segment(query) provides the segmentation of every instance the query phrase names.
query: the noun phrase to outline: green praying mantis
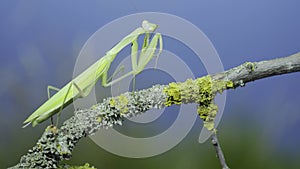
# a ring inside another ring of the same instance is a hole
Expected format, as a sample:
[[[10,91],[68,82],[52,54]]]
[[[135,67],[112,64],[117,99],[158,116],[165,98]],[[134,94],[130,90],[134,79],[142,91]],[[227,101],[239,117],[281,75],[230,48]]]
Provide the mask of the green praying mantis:
[[[102,86],[107,87],[131,75],[135,76],[140,73],[155,55],[156,50],[159,43],[159,50],[157,54],[156,64],[159,56],[162,50],[163,46],[162,37],[160,33],[155,33],[150,41],[150,36],[157,28],[159,26],[146,20],[144,20],[141,27],[139,27],[120,41],[100,59],[64,86],[63,88],[59,89],[52,86],[48,86],[47,91],[49,99],[44,103],[29,116],[24,122],[24,127],[28,126],[31,123],[33,127],[41,123],[51,117],[57,113],[60,114],[63,108],[72,103],[74,99],[86,97],[89,94],[99,78],[102,78]],[[127,73],[115,80],[108,82],[108,71],[112,62],[120,51],[128,45],[132,44],[131,45],[131,51],[132,71]],[[139,48],[138,47],[138,37],[144,34],[144,38],[141,50],[138,59],[137,57]],[[55,90],[58,92],[51,97],[50,96],[50,90]]]

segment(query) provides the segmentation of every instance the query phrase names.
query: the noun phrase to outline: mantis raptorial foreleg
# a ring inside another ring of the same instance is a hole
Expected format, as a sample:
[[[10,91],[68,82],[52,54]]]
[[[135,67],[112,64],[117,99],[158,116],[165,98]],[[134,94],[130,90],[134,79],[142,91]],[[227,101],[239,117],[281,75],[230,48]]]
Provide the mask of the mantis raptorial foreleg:
[[[157,65],[159,57],[163,49],[163,45],[162,38],[161,36],[159,39],[159,43],[160,47],[159,45],[159,51],[156,56],[155,67],[156,70],[157,66]]]
[[[104,73],[102,79],[102,85],[105,87],[110,86],[131,75],[134,75],[133,80],[135,84],[135,75],[139,74],[145,67],[150,61],[154,56],[155,51],[158,44],[159,42],[159,50],[157,54],[158,55],[162,52],[163,45],[162,41],[162,37],[160,33],[155,34],[150,43],[149,44],[149,40],[150,36],[146,34],[144,40],[143,47],[141,50],[139,58],[137,58],[138,51],[138,47],[137,38],[133,41],[132,40],[131,51],[131,56],[132,68],[133,70],[127,73],[121,77],[112,81],[108,83],[107,82],[107,72]],[[156,65],[157,63],[158,57],[156,59]]]
[[[141,72],[154,56],[157,48],[156,48],[159,43],[159,50],[157,54],[158,56],[162,51],[163,44],[162,42],[162,38],[161,34],[158,33],[154,35],[152,39],[148,45],[144,50],[144,52],[140,56],[136,67],[138,67],[134,70],[134,74],[137,74]],[[143,52],[143,49],[142,50]]]

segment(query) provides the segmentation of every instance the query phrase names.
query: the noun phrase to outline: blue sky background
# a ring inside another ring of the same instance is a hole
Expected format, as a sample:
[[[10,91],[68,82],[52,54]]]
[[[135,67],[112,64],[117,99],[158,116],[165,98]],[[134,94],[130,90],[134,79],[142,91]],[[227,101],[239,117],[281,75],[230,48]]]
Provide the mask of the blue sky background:
[[[248,61],[257,61],[271,59],[299,52],[300,48],[300,13],[299,8],[300,2],[295,0],[285,1],[281,0],[275,1],[268,0],[236,1],[232,0],[222,1],[191,1],[157,0],[147,1],[129,0],[119,1],[113,0],[107,1],[103,0],[79,1],[71,0],[59,1],[55,0],[47,1],[32,0],[26,1],[18,0],[0,1],[0,107],[0,168],[7,167],[15,164],[28,149],[33,146],[49,122],[35,128],[21,129],[23,120],[47,98],[46,85],[62,86],[71,79],[75,62],[80,50],[89,37],[101,27],[111,21],[120,17],[138,12],[161,12],[173,14],[188,20],[204,32],[214,45],[226,70]],[[252,82],[241,88],[228,92],[226,105],[223,117],[219,127],[220,137],[228,161],[232,168],[295,168],[300,165],[297,161],[299,157],[300,137],[299,133],[300,125],[300,98],[299,93],[300,73],[293,73]],[[156,157],[145,159],[128,159],[113,155],[99,148],[87,138],[81,141],[76,148],[71,163],[78,164],[89,162],[100,168],[118,168],[118,164],[125,168],[215,168],[219,167],[210,143],[198,144],[197,140],[201,127],[201,121],[197,120],[196,124],[185,140],[172,150]],[[187,57],[184,46],[177,47],[178,42],[168,41],[170,50],[178,55]],[[206,75],[203,68],[197,75]],[[70,116],[72,109],[68,107],[69,111],[65,117]],[[196,68],[200,65],[191,63],[190,66]]]

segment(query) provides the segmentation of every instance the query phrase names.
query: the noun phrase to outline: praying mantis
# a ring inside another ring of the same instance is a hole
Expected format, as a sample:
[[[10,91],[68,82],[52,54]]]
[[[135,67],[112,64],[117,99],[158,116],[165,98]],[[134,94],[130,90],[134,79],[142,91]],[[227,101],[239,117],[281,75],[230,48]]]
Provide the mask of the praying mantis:
[[[154,32],[157,29],[158,25],[150,22],[145,19],[142,23],[141,27],[136,28],[135,30],[124,38],[111,49],[100,59],[64,86],[63,88],[59,89],[52,86],[48,86],[47,91],[49,99],[44,103],[29,116],[23,123],[25,124],[23,128],[31,124],[33,127],[41,123],[56,114],[60,114],[63,108],[64,108],[73,102],[74,99],[86,97],[89,94],[99,78],[102,78],[102,86],[106,87],[110,86],[119,81],[131,75],[135,76],[140,73],[155,55],[158,44],[159,46],[159,50],[157,54],[156,62],[157,64],[158,57],[162,51],[163,47],[162,36],[160,33],[155,33],[150,41],[150,34]],[[132,71],[131,71],[116,79],[112,81],[108,82],[108,71],[111,64],[119,52],[129,44],[131,44],[131,53]],[[144,34],[144,38],[141,50],[138,59],[138,37]],[[50,96],[50,90],[55,90],[58,92],[51,97]]]

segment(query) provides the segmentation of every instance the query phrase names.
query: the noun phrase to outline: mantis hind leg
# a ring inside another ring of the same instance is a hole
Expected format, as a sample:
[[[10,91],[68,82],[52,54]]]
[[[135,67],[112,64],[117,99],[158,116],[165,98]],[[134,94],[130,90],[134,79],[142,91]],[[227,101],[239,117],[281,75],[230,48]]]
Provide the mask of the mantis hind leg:
[[[60,89],[50,85],[47,86],[47,91],[48,99],[52,98],[51,97],[50,94],[51,96],[50,91],[51,90],[58,92]]]
[[[73,86],[78,90],[80,97],[83,97],[81,98],[88,96],[86,95],[90,94],[85,92],[81,89],[80,88],[74,81],[72,82],[71,82],[68,89],[66,94],[64,98],[58,114],[57,116],[57,120],[56,125],[58,125],[60,115],[63,108],[63,106],[65,103],[67,97],[70,91],[72,86]]]
[[[69,86],[69,87],[66,94],[64,98],[61,106],[57,116],[56,126],[58,126],[59,118],[63,108],[63,106],[68,95],[72,86],[72,82]]]
[[[52,98],[51,97],[50,89],[51,90],[58,92],[60,89],[50,85],[47,86],[47,91],[48,99]],[[51,115],[51,123],[53,126],[54,122],[53,124],[53,118]]]

